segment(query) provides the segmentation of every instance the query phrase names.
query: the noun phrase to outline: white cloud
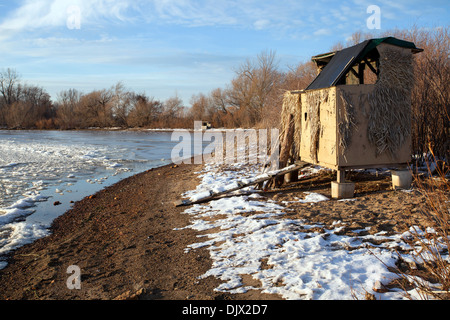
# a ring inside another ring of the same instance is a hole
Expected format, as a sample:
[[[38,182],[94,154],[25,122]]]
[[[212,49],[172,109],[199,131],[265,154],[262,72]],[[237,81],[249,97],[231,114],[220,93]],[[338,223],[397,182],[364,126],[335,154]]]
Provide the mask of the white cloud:
[[[316,36],[326,36],[331,34],[332,32],[332,30],[327,28],[322,28],[318,29],[313,33],[315,37]]]
[[[67,7],[76,6],[80,8],[82,25],[102,25],[113,22],[126,22],[166,24],[173,24],[191,27],[210,26],[237,26],[242,28],[259,30],[263,29],[280,30],[295,30],[299,23],[309,16],[314,16],[314,22],[331,14],[319,4],[296,0],[289,0],[281,4],[277,1],[237,0],[153,0],[149,1],[139,0],[27,0],[0,23],[0,34],[11,36],[16,33],[26,31],[66,26],[68,17]]]
[[[264,29],[269,26],[270,26],[270,20],[266,19],[262,19],[255,21],[253,25],[256,30],[260,30]]]
[[[113,0],[27,0],[4,20],[0,25],[0,32],[4,37],[13,35],[20,32],[59,27],[67,25],[67,21],[71,15],[67,8],[74,7],[79,7],[81,18],[82,23],[91,24],[95,23],[103,19],[115,19],[119,21],[123,21],[127,20],[125,13],[127,9],[133,7],[133,2]]]
[[[45,1],[39,0],[37,1],[27,1],[10,16],[5,20],[4,20],[0,26],[0,30],[5,31],[14,32],[45,27],[54,27],[65,23],[66,17],[66,10],[68,5],[67,1]]]
[[[181,0],[154,0],[153,4],[155,11],[151,16],[160,21],[173,23],[184,24],[192,26],[230,25],[233,25],[237,23],[237,18],[229,13],[234,7],[239,6],[239,3],[234,3],[234,1],[203,1]]]

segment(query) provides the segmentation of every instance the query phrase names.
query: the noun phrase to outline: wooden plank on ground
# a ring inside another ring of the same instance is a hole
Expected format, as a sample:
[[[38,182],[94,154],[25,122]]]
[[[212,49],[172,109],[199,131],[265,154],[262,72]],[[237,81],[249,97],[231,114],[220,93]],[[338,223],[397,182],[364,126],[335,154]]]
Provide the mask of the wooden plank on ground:
[[[192,205],[198,203],[207,202],[219,196],[233,192],[250,186],[259,184],[269,180],[303,168],[312,164],[304,162],[300,162],[300,163],[275,171],[265,173],[261,174],[259,178],[257,177],[249,182],[244,182],[250,179],[245,179],[242,181],[236,181],[237,186],[221,191],[215,192],[211,190],[209,191],[209,195],[195,200],[183,199],[175,201],[174,204],[176,207]]]

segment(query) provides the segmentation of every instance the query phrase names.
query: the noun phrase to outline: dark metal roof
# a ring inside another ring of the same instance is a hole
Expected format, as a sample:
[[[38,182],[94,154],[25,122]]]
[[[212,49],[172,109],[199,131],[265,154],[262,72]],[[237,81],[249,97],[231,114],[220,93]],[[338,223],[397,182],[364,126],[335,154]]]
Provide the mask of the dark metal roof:
[[[313,57],[314,62],[315,61],[325,60],[326,65],[321,72],[306,89],[307,90],[320,89],[337,85],[341,79],[345,76],[354,65],[362,60],[374,49],[381,43],[387,43],[402,47],[409,48],[415,53],[423,51],[422,49],[418,49],[412,42],[401,40],[391,37],[384,38],[372,39],[364,41],[358,44],[333,53],[329,53]]]
[[[332,58],[322,71],[315,79],[306,89],[307,90],[317,89],[329,87],[336,85],[340,78],[347,73],[347,71],[350,67],[354,65],[356,59],[368,43],[368,40],[359,44],[342,50],[337,52]]]

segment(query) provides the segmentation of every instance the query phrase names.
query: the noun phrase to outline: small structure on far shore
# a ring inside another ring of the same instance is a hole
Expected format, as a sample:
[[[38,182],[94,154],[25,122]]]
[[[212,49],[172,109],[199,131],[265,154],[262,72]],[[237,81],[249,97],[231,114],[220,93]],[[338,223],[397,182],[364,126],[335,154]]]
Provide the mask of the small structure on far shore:
[[[411,92],[413,84],[413,54],[423,51],[410,42],[390,37],[367,40],[356,45],[339,51],[319,55],[312,58],[317,67],[318,75],[305,90],[285,92],[281,119],[280,156],[280,165],[283,167],[300,160],[307,163],[316,164],[337,171],[337,181],[332,182],[332,198],[353,197],[355,184],[345,180],[345,171],[350,169],[387,167],[399,169],[400,173],[393,172],[394,187],[406,187],[412,183],[408,177],[407,166],[411,159]]]
[[[201,129],[204,131],[212,128],[212,127],[211,123],[206,121],[202,121],[202,124]]]

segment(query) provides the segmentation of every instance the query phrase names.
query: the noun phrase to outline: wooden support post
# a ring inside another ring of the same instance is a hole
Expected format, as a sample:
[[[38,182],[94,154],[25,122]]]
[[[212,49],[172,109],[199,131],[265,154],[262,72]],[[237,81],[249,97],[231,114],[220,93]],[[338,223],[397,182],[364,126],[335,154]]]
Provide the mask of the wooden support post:
[[[284,182],[287,183],[293,182],[297,182],[298,180],[299,171],[297,170],[286,174],[284,177]]]
[[[364,61],[369,68],[374,74],[378,76],[378,72],[366,58]]]
[[[337,170],[337,181],[332,181],[331,186],[331,190],[332,198],[336,199],[353,198],[355,189],[355,183],[345,181],[345,170]]]
[[[299,175],[299,170],[295,170],[297,171],[293,171],[291,174],[290,181],[292,182],[296,182],[300,179],[298,179]]]
[[[345,183],[345,170],[337,170],[337,182],[340,183]]]
[[[364,84],[364,73],[365,65],[364,63],[360,63],[358,69],[358,74],[359,82],[360,84]]]
[[[285,130],[284,135],[282,138],[280,147],[281,147],[279,160],[279,164],[282,169],[287,166],[289,160],[292,147],[294,140],[295,127],[294,118],[294,114],[289,114],[288,121],[285,125],[289,126],[286,128],[282,128]],[[278,186],[282,185],[284,181],[284,176],[276,177],[275,184]]]

